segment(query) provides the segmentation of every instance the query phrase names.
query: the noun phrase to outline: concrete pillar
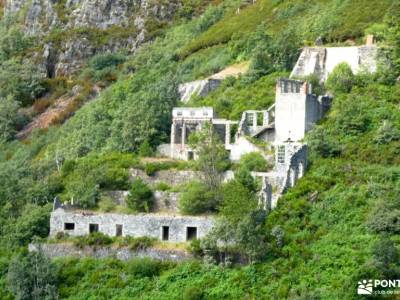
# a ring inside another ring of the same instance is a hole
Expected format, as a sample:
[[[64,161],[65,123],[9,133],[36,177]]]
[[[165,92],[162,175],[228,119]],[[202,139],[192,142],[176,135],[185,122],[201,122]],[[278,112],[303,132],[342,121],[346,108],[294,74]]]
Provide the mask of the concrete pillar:
[[[263,126],[267,126],[268,125],[270,121],[269,120],[269,113],[268,111],[264,111],[263,116]]]
[[[255,129],[257,126],[257,112],[254,112],[253,115],[253,128]]]
[[[226,146],[230,145],[231,135],[231,129],[230,124],[229,122],[225,124],[225,144]]]
[[[174,155],[175,149],[176,133],[176,124],[173,120],[172,126],[171,124],[171,129],[170,146],[170,155],[173,159]]]
[[[186,125],[184,121],[183,120],[182,127],[182,131],[181,142],[182,150],[183,150],[185,146],[186,130]]]

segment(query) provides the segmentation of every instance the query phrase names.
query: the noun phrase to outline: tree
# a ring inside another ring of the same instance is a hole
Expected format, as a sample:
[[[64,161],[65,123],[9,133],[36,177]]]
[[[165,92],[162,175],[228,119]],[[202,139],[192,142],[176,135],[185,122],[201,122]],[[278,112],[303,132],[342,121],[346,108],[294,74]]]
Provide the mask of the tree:
[[[263,157],[261,153],[257,152],[249,152],[251,153],[244,154],[240,159],[239,164],[240,166],[245,168],[250,171],[265,172],[271,167],[267,160]]]
[[[149,157],[153,155],[153,150],[148,140],[145,140],[140,146],[138,152],[139,156],[142,157]]]
[[[326,82],[326,86],[328,90],[334,93],[349,93],[351,90],[355,82],[355,78],[350,66],[346,63],[339,63],[333,70],[329,75]]]
[[[151,210],[153,203],[153,192],[143,180],[139,178],[134,180],[127,198],[127,203],[128,207],[136,211],[144,212],[148,212]]]
[[[9,95],[13,95],[17,101],[21,103],[22,106],[30,105],[36,97],[44,91],[43,82],[43,75],[39,73],[38,67],[28,62],[21,63],[18,59],[12,59],[1,63],[0,61],[0,97],[5,97]]]
[[[182,213],[187,214],[198,214],[207,212],[215,210],[218,204],[215,195],[204,183],[198,181],[194,181],[186,185],[185,191],[181,193],[179,201],[179,208]]]
[[[57,270],[50,260],[45,257],[41,251],[29,253],[27,256],[19,256],[14,258],[10,264],[7,276],[10,288],[17,300],[40,300],[45,299],[47,300],[58,299],[58,294],[56,286],[57,282]]]
[[[252,211],[257,208],[257,201],[255,193],[247,188],[247,187],[237,180],[235,179],[223,185],[222,190],[222,197],[223,201],[219,208],[221,214],[225,216],[229,221],[236,225],[240,222],[241,219]]]
[[[19,102],[15,101],[13,97],[9,95],[5,98],[0,98],[0,142],[5,142],[12,138],[16,132],[16,127],[18,116]]]
[[[400,269],[398,265],[399,256],[399,252],[396,247],[394,243],[387,234],[382,234],[373,247],[373,253],[375,265],[376,267],[386,279],[397,279],[400,274]]]
[[[400,4],[397,2],[392,5],[385,17],[385,25],[387,26],[387,30],[385,32],[385,38],[386,42],[390,48],[390,58],[393,64],[395,74],[395,78],[400,75]]]
[[[207,124],[204,129],[189,136],[189,145],[196,150],[199,157],[196,163],[199,170],[203,172],[204,176],[203,181],[211,191],[217,191],[220,185],[222,178],[222,173],[230,166],[229,155],[217,134],[213,130],[212,125]]]

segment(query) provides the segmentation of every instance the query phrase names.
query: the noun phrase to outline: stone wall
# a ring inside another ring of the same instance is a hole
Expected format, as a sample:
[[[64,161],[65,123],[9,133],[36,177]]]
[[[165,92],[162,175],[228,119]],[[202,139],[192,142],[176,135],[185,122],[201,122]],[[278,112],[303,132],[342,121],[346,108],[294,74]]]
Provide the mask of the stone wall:
[[[178,206],[179,201],[180,193],[176,192],[160,191],[155,191],[154,194],[155,201],[154,204],[154,210],[156,211],[169,212],[177,212],[179,211]]]
[[[126,247],[120,248],[102,246],[104,247],[91,247],[87,246],[83,248],[78,248],[73,245],[64,243],[59,243],[57,244],[29,244],[28,248],[30,252],[36,252],[40,250],[44,255],[51,259],[62,257],[77,257],[82,258],[86,257],[105,258],[112,257],[117,259],[126,261],[135,258],[142,258],[147,257],[158,260],[182,261],[194,257],[189,253],[183,250],[171,249],[161,249],[152,247],[145,249],[132,250]]]
[[[182,185],[180,184],[185,184],[191,181],[201,179],[201,174],[203,173],[189,170],[163,170],[156,172],[153,176],[148,176],[143,170],[137,169],[130,169],[130,174],[132,179],[140,178],[146,183],[151,185],[155,185],[162,182],[167,184],[171,186]]]
[[[214,218],[211,216],[181,216],[169,214],[140,214],[134,215],[106,213],[97,213],[85,211],[66,211],[60,208],[55,210],[51,213],[50,224],[50,235],[53,236],[59,232],[65,232],[72,236],[78,236],[90,234],[90,224],[96,224],[98,227],[98,231],[110,236],[116,236],[117,232],[117,225],[122,225],[122,236],[131,236],[136,237],[147,236],[162,239],[163,227],[169,227],[169,233],[168,242],[187,242],[188,227],[196,228],[197,233],[195,238],[202,238],[210,231],[214,223]],[[74,229],[66,230],[66,223],[73,225]]]
[[[178,205],[180,193],[176,192],[162,191],[154,191],[154,206],[153,210],[156,212],[178,212]],[[119,205],[126,206],[126,198],[130,191],[106,191],[105,194],[113,200],[115,204]]]

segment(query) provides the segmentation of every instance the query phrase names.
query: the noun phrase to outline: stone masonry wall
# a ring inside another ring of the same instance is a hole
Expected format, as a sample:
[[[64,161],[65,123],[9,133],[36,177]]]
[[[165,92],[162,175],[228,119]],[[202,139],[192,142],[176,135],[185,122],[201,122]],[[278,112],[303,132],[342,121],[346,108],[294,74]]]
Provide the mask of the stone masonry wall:
[[[140,214],[134,215],[106,213],[100,214],[96,214],[92,212],[80,212],[78,211],[68,212],[62,209],[57,209],[51,213],[50,224],[50,235],[53,236],[58,232],[65,232],[72,236],[89,235],[89,228],[90,224],[98,224],[98,231],[110,236],[116,236],[116,225],[122,225],[122,235],[135,237],[146,236],[161,239],[163,226],[169,226],[169,241],[178,243],[187,241],[187,227],[197,227],[197,238],[202,238],[210,231],[214,223],[214,218],[209,216],[181,216],[162,214]],[[74,223],[74,230],[65,230],[65,223]]]
[[[82,258],[87,257],[103,258],[112,257],[121,260],[129,260],[135,258],[142,258],[147,257],[158,260],[165,260],[180,261],[192,258],[191,254],[182,250],[161,249],[150,247],[152,248],[133,250],[128,248],[100,247],[91,247],[87,246],[83,248],[78,248],[73,245],[64,243],[60,243],[56,244],[29,244],[28,248],[30,252],[36,252],[40,250],[45,256],[51,259],[61,257],[67,257],[69,256]]]
[[[154,185],[161,182],[165,183],[171,186],[174,186],[189,183],[190,181],[197,180],[201,178],[201,172],[192,171],[188,170],[163,170],[156,172],[153,176],[148,176],[143,170],[137,169],[130,169],[130,174],[132,179],[137,178],[141,178],[145,182],[150,185]]]

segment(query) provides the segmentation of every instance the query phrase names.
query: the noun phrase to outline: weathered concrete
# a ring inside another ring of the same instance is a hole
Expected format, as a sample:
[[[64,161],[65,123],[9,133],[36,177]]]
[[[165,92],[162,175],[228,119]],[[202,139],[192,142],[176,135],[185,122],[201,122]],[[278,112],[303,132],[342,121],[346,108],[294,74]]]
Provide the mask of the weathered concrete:
[[[55,210],[51,213],[50,224],[50,235],[53,236],[59,232],[65,232],[73,236],[78,236],[90,234],[90,224],[96,224],[98,227],[98,231],[110,236],[116,236],[117,232],[117,225],[122,225],[122,236],[131,236],[136,237],[147,236],[162,239],[162,230],[163,226],[169,227],[169,235],[168,240],[171,242],[183,242],[187,241],[188,227],[195,227],[197,231],[196,238],[202,238],[210,231],[214,223],[214,218],[211,216],[185,216],[162,214],[140,214],[134,215],[106,213],[97,213],[85,211],[68,211],[61,208]],[[65,224],[74,224],[72,229],[68,230]]]
[[[376,57],[378,48],[374,45],[368,45],[364,46],[342,47],[305,47],[302,52],[289,78],[303,78],[311,74],[317,75],[321,81],[325,81],[328,77],[328,76],[337,65],[344,62],[348,64],[354,73],[357,73],[363,70],[370,72],[375,72],[377,65]]]
[[[190,100],[193,95],[201,96],[205,96],[210,92],[217,88],[220,84],[222,80],[207,78],[209,79],[200,80],[184,83],[179,85],[178,89],[180,96],[180,101],[186,103]]]
[[[143,258],[148,257],[157,260],[168,261],[180,261],[189,259],[194,257],[190,253],[182,250],[174,249],[163,249],[151,247],[144,249],[133,250],[126,247],[121,248],[101,246],[93,247],[87,246],[83,248],[79,248],[71,244],[63,243],[58,243],[56,244],[29,244],[28,248],[30,252],[36,252],[40,250],[45,256],[51,259],[57,258],[74,257],[85,258],[83,257],[105,258],[112,257],[124,261],[136,258]]]

